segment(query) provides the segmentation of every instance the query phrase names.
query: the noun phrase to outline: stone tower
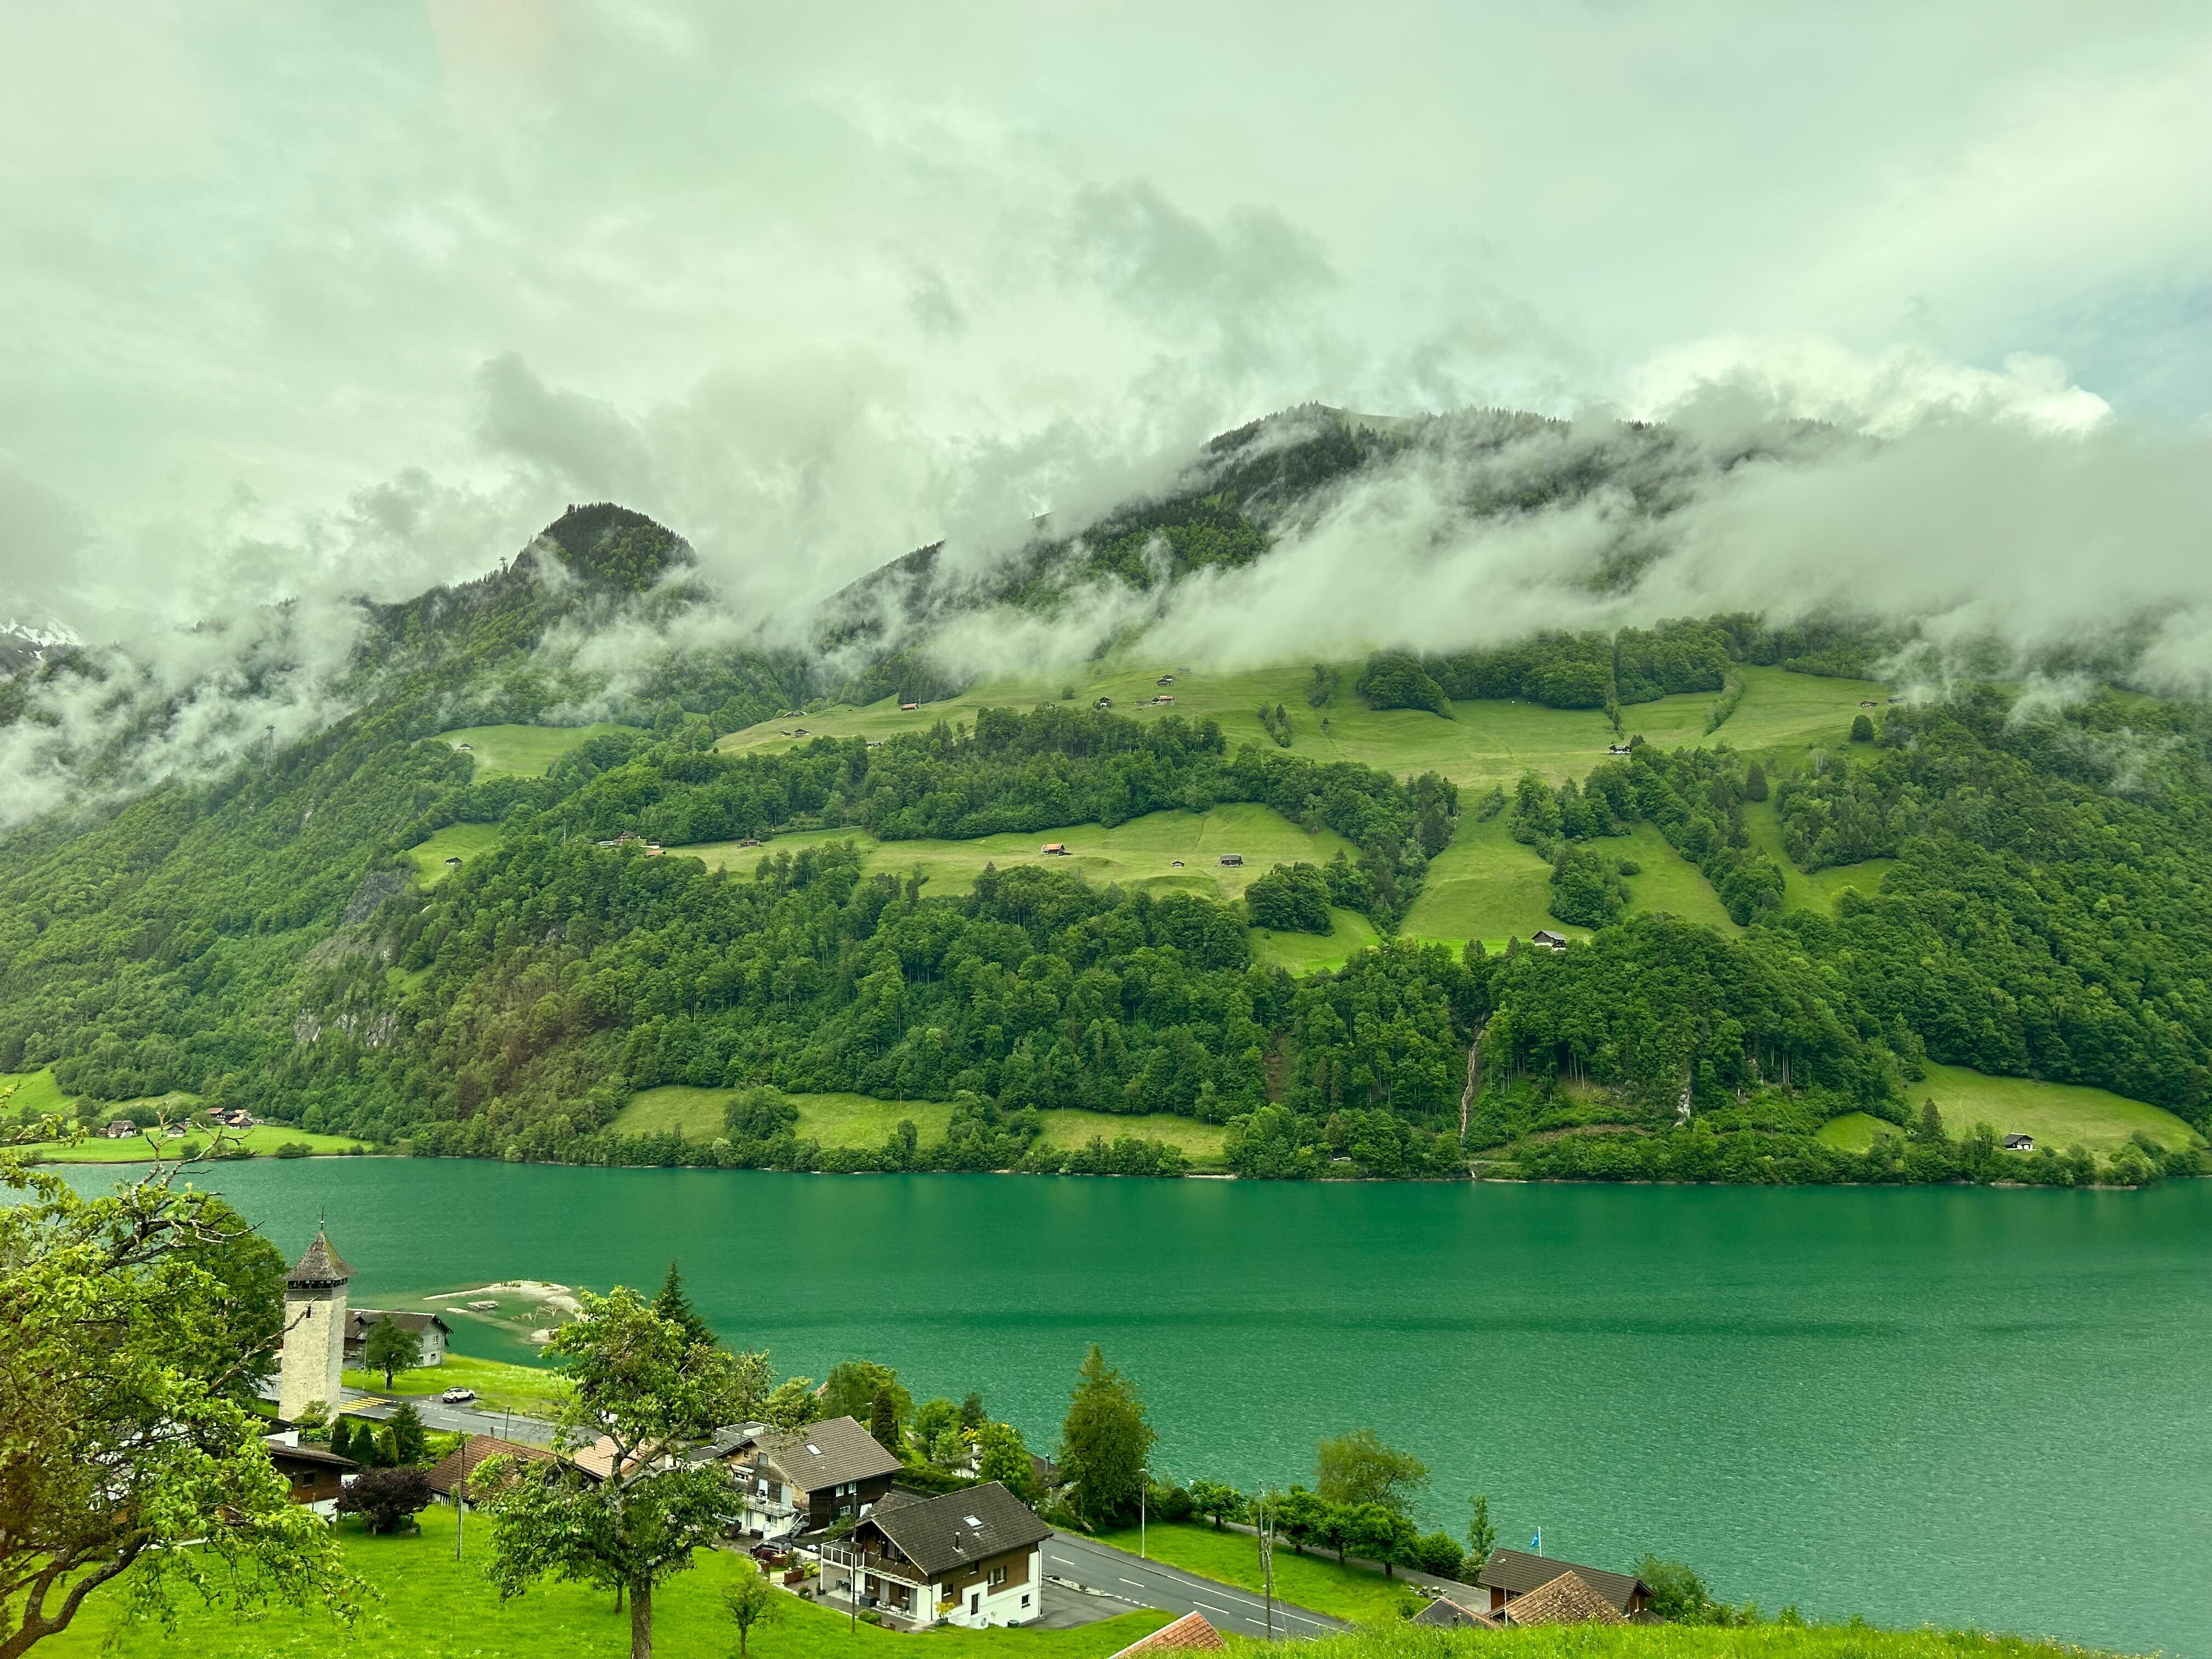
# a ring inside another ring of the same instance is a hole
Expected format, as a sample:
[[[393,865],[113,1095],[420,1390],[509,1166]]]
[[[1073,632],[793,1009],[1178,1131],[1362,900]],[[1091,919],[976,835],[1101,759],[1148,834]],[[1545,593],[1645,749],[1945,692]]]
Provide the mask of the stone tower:
[[[295,1420],[310,1401],[322,1401],[335,1412],[340,1400],[348,1288],[352,1272],[320,1231],[289,1273],[285,1298],[286,1321],[281,1358],[277,1408],[279,1417]]]

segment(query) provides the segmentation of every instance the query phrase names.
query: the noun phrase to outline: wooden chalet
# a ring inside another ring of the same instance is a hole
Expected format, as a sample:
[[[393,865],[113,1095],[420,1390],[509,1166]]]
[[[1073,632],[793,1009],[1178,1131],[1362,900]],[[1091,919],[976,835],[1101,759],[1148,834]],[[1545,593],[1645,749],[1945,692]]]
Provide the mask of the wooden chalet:
[[[288,1480],[289,1500],[327,1518],[335,1516],[337,1503],[349,1479],[361,1467],[355,1460],[330,1451],[326,1447],[298,1443],[296,1430],[270,1437],[264,1442],[273,1467]]]
[[[1557,1615],[1589,1607],[1584,1589],[1595,1595],[1617,1622],[1648,1613],[1650,1588],[1634,1577],[1509,1549],[1494,1550],[1475,1581],[1478,1587],[1490,1592],[1489,1615],[1512,1622],[1576,1622],[1574,1619]],[[1553,1587],[1563,1576],[1571,1577],[1580,1587],[1559,1585],[1556,1593],[1523,1611],[1516,1606],[1522,1599]]]
[[[879,1612],[885,1623],[916,1629],[940,1621],[971,1628],[1029,1624],[1042,1615],[1042,1544],[1053,1531],[1001,1483],[990,1482],[932,1498],[917,1498],[895,1489],[877,1503],[845,1539],[819,1544],[823,1596],[853,1599]]]
[[[744,1510],[739,1528],[747,1536],[766,1541],[823,1530],[846,1517],[863,1516],[890,1491],[893,1478],[902,1466],[853,1417],[845,1416],[816,1422],[795,1431],[777,1431],[756,1423],[721,1431],[703,1451],[704,1458],[724,1464],[738,1487]]]

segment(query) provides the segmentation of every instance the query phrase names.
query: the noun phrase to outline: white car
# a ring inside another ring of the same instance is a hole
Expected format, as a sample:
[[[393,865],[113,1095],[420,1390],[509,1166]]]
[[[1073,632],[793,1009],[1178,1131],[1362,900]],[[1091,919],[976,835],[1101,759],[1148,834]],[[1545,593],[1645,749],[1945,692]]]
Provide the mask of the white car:
[[[453,1405],[466,1404],[476,1401],[477,1397],[476,1391],[469,1388],[459,1386],[447,1389],[441,1397],[443,1403]]]

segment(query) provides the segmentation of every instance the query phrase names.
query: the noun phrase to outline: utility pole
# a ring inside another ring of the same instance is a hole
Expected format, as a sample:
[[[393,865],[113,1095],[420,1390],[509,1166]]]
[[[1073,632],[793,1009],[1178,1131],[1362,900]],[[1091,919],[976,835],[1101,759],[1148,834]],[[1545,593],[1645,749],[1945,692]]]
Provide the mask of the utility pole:
[[[1149,1476],[1148,1468],[1140,1468],[1140,1486],[1139,1494],[1140,1513],[1140,1541],[1139,1554],[1140,1559],[1146,1559],[1146,1516]]]
[[[459,1453],[461,1462],[461,1479],[455,1497],[457,1522],[456,1540],[456,1560],[460,1560],[463,1557],[468,1469],[468,1437],[465,1432]]]
[[[1259,1498],[1256,1531],[1260,1561],[1263,1580],[1263,1595],[1265,1603],[1267,1640],[1273,1640],[1272,1583],[1272,1535],[1267,1490],[1263,1488]]]

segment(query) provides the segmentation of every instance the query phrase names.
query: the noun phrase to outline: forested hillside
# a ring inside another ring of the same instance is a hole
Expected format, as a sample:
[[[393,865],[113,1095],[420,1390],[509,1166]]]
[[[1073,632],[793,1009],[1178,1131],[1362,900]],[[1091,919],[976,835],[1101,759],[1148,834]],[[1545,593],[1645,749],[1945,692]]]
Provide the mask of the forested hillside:
[[[1989,685],[1875,705],[1814,747],[1738,751],[1725,743],[1746,664],[1862,668],[1880,641],[1844,623],[1777,630],[1743,617],[1538,637],[1504,650],[1312,667],[1317,710],[1340,680],[1394,719],[1475,725],[1498,698],[1617,711],[1665,696],[1713,696],[1701,745],[1623,743],[1577,781],[1529,776],[1475,800],[1435,771],[1407,775],[1298,752],[1283,708],[1261,710],[1265,742],[1231,742],[1218,721],[1048,702],[890,732],[722,750],[719,737],[897,668],[904,645],[876,599],[898,590],[903,611],[970,602],[908,559],[824,616],[842,657],[731,650],[643,661],[620,689],[589,681],[563,643],[615,621],[647,626],[702,598],[686,547],[650,520],[604,506],[574,510],[496,575],[369,612],[349,714],[308,742],[246,753],[213,783],[105,793],[0,838],[0,1074],[51,1070],[88,1111],[172,1093],[415,1151],[516,1158],[832,1167],[1173,1170],[1175,1150],[1133,1137],[1073,1157],[1043,1145],[1038,1113],[1175,1114],[1226,1127],[1229,1166],[1250,1176],[1508,1174],[1744,1180],[2146,1180],[2197,1164],[2179,1139],[2021,1156],[1920,1106],[1929,1063],[2098,1088],[2212,1123],[2212,927],[2201,851],[2212,830],[2212,734],[2202,711],[2115,691],[2025,702]],[[1392,441],[1324,418],[1279,440],[1249,430],[1219,441],[1192,489],[1030,550],[1000,578],[1002,601],[1036,606],[1101,574],[1139,585],[1263,556],[1271,532]],[[822,837],[846,827],[892,847],[1217,810],[1262,809],[1351,851],[1267,870],[1231,900],[1179,876],[1102,886],[1048,862],[991,869],[952,893]],[[1404,936],[1432,863],[1480,823],[1543,860],[1553,917],[1592,933],[1564,949]],[[813,1091],[952,1103],[946,1138],[828,1151],[802,1138],[785,1096]],[[438,734],[575,708],[586,691],[621,723],[503,771]],[[1629,836],[1679,854],[1737,927],[1631,911]],[[611,1127],[634,1092],[663,1084],[734,1091],[721,1136],[623,1138]],[[1335,912],[1360,912],[1385,943],[1300,976],[1255,950],[1256,929],[1328,933]],[[1588,488],[1589,466],[1664,511],[1665,439],[1641,435],[1524,489]],[[1880,859],[1884,874],[1824,905],[1790,900],[1805,873]],[[1848,1151],[1822,1127],[1856,1113],[1901,1131]],[[722,869],[682,848],[763,842]],[[59,653],[38,676],[98,675],[98,662]]]

